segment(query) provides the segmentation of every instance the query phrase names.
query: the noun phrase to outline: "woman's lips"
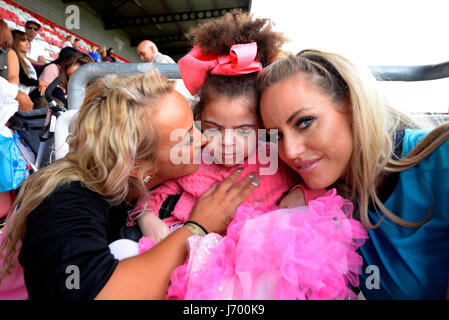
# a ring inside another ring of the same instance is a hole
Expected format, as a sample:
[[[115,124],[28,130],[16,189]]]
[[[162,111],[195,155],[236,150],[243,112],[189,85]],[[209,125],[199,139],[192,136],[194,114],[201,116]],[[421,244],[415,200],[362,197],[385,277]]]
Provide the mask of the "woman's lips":
[[[321,159],[320,157],[319,159],[315,159],[301,162],[302,163],[296,164],[296,166],[297,172],[301,174],[305,174],[309,173],[314,170],[317,166]]]

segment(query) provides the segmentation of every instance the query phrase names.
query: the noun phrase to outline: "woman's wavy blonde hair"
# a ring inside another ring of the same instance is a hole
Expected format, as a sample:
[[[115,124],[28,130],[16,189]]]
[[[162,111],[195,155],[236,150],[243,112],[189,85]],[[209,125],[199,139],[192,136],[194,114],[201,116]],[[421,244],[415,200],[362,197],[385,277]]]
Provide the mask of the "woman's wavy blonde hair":
[[[169,81],[156,70],[151,69],[147,74],[129,77],[108,76],[94,82],[89,86],[82,106],[79,111],[74,132],[68,138],[70,151],[65,157],[38,171],[25,180],[17,197],[8,215],[4,237],[0,247],[0,255],[5,252],[5,258],[0,268],[0,280],[8,274],[17,261],[15,257],[25,233],[28,216],[43,200],[57,188],[72,181],[79,181],[87,188],[103,196],[113,205],[124,202],[131,189],[139,196],[145,195],[147,191],[143,179],[150,166],[156,162],[157,137],[150,121],[152,112],[164,96],[173,90],[175,82]],[[137,178],[130,177],[131,170],[137,170]],[[19,205],[15,214],[11,214],[16,205]],[[139,162],[139,166],[135,166],[136,160],[147,160]]]
[[[379,93],[374,76],[366,69],[357,66],[341,55],[315,50],[305,50],[295,55],[288,55],[277,60],[260,72],[258,76],[258,88],[261,93],[269,87],[285,79],[298,75],[306,81],[310,81],[316,88],[331,98],[333,102],[347,106],[346,110],[339,111],[352,113],[352,131],[354,146],[344,184],[340,181],[334,185],[358,207],[358,212],[361,222],[368,228],[375,228],[379,226],[383,218],[375,225],[370,222],[368,214],[368,208],[370,200],[391,220],[400,225],[408,227],[418,227],[427,221],[431,216],[430,212],[426,220],[419,222],[409,222],[395,215],[384,206],[377,195],[376,186],[384,174],[403,171],[417,164],[434,150],[443,142],[449,138],[449,123],[442,124],[433,130],[403,159],[396,160],[392,158],[394,148],[393,143],[393,135],[396,130],[408,128],[422,128],[423,124],[418,123],[405,114],[393,109]]]

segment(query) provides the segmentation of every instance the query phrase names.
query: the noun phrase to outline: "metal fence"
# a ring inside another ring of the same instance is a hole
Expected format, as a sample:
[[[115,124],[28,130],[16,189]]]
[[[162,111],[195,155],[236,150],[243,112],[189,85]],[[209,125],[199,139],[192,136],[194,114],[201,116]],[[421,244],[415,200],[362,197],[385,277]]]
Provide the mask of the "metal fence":
[[[68,84],[68,109],[79,109],[84,99],[86,85],[91,80],[96,78],[103,77],[108,74],[132,75],[138,73],[146,73],[150,67],[155,67],[169,79],[181,79],[179,69],[177,64],[162,64],[140,63],[115,64],[107,63],[94,63],[84,65],[74,72]],[[382,81],[421,81],[442,79],[449,77],[449,62],[437,64],[416,66],[370,66],[369,68],[377,80]]]

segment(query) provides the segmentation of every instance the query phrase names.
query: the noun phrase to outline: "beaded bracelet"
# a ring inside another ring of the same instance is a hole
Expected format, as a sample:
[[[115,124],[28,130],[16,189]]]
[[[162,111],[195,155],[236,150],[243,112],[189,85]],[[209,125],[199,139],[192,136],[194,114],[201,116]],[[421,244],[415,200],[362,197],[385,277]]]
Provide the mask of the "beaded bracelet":
[[[191,220],[184,222],[184,226],[192,232],[192,234],[200,236],[204,236],[208,233],[206,229],[198,223],[194,221],[189,221]]]

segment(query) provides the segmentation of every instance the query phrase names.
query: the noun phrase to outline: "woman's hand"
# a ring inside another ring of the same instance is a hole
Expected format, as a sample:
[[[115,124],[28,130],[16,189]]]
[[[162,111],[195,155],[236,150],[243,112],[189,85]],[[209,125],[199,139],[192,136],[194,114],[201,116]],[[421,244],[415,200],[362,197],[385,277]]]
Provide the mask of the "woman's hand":
[[[39,80],[39,89],[41,96],[44,96],[45,94],[45,92],[47,88],[50,83],[46,81]]]
[[[292,208],[306,205],[306,202],[304,192],[301,188],[296,188],[288,193],[280,202],[279,204],[279,208]]]
[[[225,231],[230,223],[237,208],[251,193],[258,186],[259,178],[254,174],[250,174],[244,178],[239,183],[232,185],[239,176],[240,172],[238,170],[234,172],[217,187],[215,184],[200,197],[197,202],[191,213],[189,220],[194,221],[200,224],[209,232],[215,232],[221,234]]]

